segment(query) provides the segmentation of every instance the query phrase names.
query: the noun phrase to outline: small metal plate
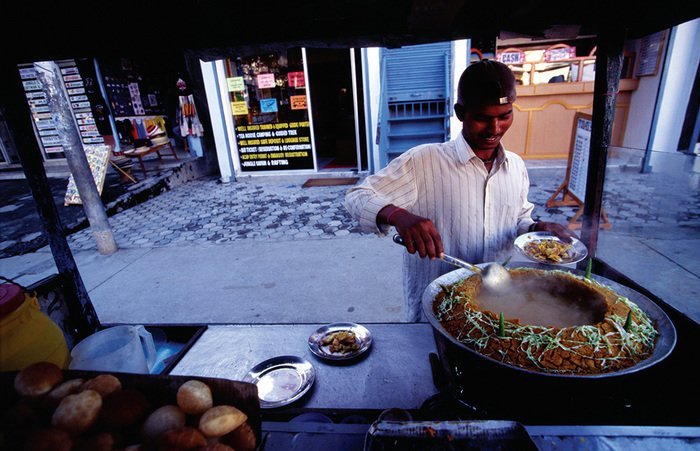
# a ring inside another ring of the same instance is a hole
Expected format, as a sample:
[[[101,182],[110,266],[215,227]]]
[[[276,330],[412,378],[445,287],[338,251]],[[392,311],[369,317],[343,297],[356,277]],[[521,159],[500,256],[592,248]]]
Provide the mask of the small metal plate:
[[[372,334],[368,329],[361,325],[350,322],[339,322],[330,324],[319,328],[309,337],[308,342],[309,347],[312,353],[321,358],[332,360],[348,360],[359,356],[369,349],[372,343]],[[322,341],[327,335],[343,331],[354,332],[359,349],[344,353],[331,351],[328,345],[323,345]]]
[[[261,408],[275,408],[289,404],[301,398],[311,387],[315,380],[315,369],[308,361],[296,356],[280,356],[263,361],[252,368],[244,378],[243,382],[250,382],[257,386]]]
[[[515,248],[524,256],[531,261],[551,265],[563,265],[576,263],[584,259],[587,255],[587,248],[581,241],[573,237],[572,238],[571,248],[568,252],[567,256],[562,258],[561,262],[554,262],[550,260],[537,258],[526,250],[526,246],[531,242],[543,240],[550,240],[562,243],[566,243],[555,235],[548,232],[530,232],[517,237],[514,243]]]

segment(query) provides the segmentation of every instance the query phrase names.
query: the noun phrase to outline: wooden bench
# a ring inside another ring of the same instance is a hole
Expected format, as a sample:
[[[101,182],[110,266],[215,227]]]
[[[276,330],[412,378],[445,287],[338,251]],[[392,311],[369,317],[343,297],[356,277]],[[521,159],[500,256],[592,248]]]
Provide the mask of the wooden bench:
[[[169,148],[173,156],[176,160],[180,160],[179,159],[174,148],[170,142],[165,143],[143,148],[137,148],[133,150],[123,152],[124,156],[131,158],[137,158],[139,162],[144,175],[148,175],[144,164],[143,157],[149,155],[153,153],[157,153],[159,159],[163,159],[159,151],[166,149],[164,148]]]

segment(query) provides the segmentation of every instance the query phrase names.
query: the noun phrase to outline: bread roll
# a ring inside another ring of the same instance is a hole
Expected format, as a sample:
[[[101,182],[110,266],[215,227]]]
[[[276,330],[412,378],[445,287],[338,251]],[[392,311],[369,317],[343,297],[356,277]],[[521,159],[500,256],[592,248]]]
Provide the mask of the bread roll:
[[[121,390],[122,386],[121,381],[116,376],[109,374],[100,374],[93,378],[85,381],[81,389],[86,390],[90,389],[99,393],[103,398],[114,392]]]
[[[219,442],[211,442],[213,443],[209,443],[204,447],[201,448],[197,451],[237,451],[233,448],[223,443]]]
[[[39,397],[46,394],[50,391],[63,380],[63,375],[62,371],[56,364],[49,362],[39,362],[29,365],[17,373],[14,380],[14,385],[15,389],[20,396],[33,397],[31,398]]]
[[[198,415],[213,407],[213,399],[210,387],[205,383],[198,380],[188,380],[179,387],[176,396],[178,406],[187,414]]]
[[[70,451],[73,447],[74,442],[70,435],[67,432],[57,428],[50,427],[41,429],[32,434],[32,436],[22,449],[28,451]]]
[[[77,435],[89,429],[96,421],[100,412],[102,405],[102,397],[95,390],[85,390],[75,394],[69,395],[62,399],[53,414],[52,419],[52,425],[73,434]]]
[[[183,427],[166,431],[160,435],[159,440],[160,447],[167,449],[174,449],[191,450],[198,449],[207,445],[207,440],[199,430],[192,427],[186,426]]]
[[[229,445],[237,451],[253,451],[256,449],[257,441],[255,433],[252,427],[248,421],[246,421],[237,428],[220,439],[222,443]]]
[[[154,441],[163,433],[172,429],[177,429],[185,426],[186,416],[178,406],[174,405],[165,405],[152,412],[146,419],[143,426],[143,436],[146,441]]]
[[[77,444],[72,451],[111,451],[117,448],[117,440],[115,434],[111,432],[100,432],[96,434],[76,440]]]
[[[120,429],[127,428],[141,422],[146,416],[150,409],[150,404],[146,396],[140,391],[133,389],[126,388],[115,392],[103,398],[103,404],[100,416],[100,420],[104,425]]]
[[[208,437],[220,437],[234,430],[247,420],[247,415],[235,407],[227,405],[220,405],[211,408],[204,412],[201,417],[199,423],[199,429]]]
[[[82,378],[75,378],[60,383],[47,394],[44,402],[44,406],[54,409],[60,402],[64,398],[68,395],[79,392],[84,381]]]

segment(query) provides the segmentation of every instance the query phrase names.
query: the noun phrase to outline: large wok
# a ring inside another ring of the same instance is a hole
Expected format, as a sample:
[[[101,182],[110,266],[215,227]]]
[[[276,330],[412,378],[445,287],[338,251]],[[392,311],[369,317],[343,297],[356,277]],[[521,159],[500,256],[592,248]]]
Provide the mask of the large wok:
[[[548,373],[517,367],[483,355],[460,342],[445,330],[441,323],[436,318],[433,311],[433,302],[436,295],[441,291],[441,287],[453,284],[473,274],[470,270],[458,269],[442,276],[433,281],[424,292],[422,300],[424,314],[434,329],[436,340],[449,342],[453,351],[453,358],[460,355],[477,366],[488,366],[507,371],[531,375],[535,377],[563,379],[601,379],[626,375],[647,369],[660,362],[672,352],[676,342],[676,330],[670,319],[661,308],[647,297],[627,287],[606,278],[593,274],[593,279],[609,287],[637,304],[653,320],[659,334],[653,353],[650,357],[629,368],[605,373],[585,374],[570,374]],[[511,265],[515,267],[527,267],[553,270],[553,266],[531,263],[520,263]],[[584,275],[584,272],[576,269],[556,267],[578,275]]]
[[[442,285],[448,285],[471,275],[471,271],[460,269],[441,276],[426,289],[422,301],[425,314],[433,329],[437,352],[431,359],[435,385],[452,407],[442,407],[459,419],[495,418],[516,420],[526,424],[642,424],[646,421],[665,421],[674,414],[663,410],[666,403],[663,386],[673,382],[677,359],[667,359],[672,365],[662,361],[673,352],[677,338],[676,329],[664,311],[647,297],[627,287],[596,275],[591,277],[632,300],[649,315],[660,333],[652,356],[632,367],[613,372],[596,374],[552,374],[512,366],[483,355],[459,342],[444,329],[432,312],[432,301]],[[525,263],[510,266],[552,269],[552,266]],[[575,274],[583,275],[582,271],[566,269]]]

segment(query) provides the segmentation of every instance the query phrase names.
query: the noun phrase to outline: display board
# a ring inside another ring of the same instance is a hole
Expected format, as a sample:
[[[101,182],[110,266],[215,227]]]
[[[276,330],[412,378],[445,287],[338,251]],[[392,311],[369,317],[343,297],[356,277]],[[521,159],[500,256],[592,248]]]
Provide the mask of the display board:
[[[106,145],[85,145],[84,149],[87,159],[90,168],[99,194],[101,194],[106,177],[106,172],[110,157],[110,147]],[[67,189],[64,200],[64,205],[80,205],[82,202],[72,174],[69,178]]]
[[[46,159],[65,158],[63,140],[59,133],[55,119],[52,115],[48,102],[47,89],[65,89],[70,101],[72,113],[78,126],[83,144],[88,145],[104,143],[104,138],[96,123],[93,111],[96,102],[91,90],[94,85],[94,76],[86,65],[79,65],[76,60],[68,60],[54,61],[60,70],[63,87],[57,87],[45,86],[37,71],[48,70],[42,62],[19,65],[18,68],[32,116],[34,127],[40,147]]]
[[[582,227],[578,221],[582,214],[585,199],[591,141],[592,121],[591,115],[579,112],[575,115],[566,173],[564,181],[553,194],[546,203],[547,208],[558,206],[577,206],[578,210],[569,222],[569,228],[576,229]],[[602,221],[600,228],[609,229],[611,225],[603,208],[601,214]],[[561,200],[556,199],[561,194]]]
[[[644,37],[640,39],[639,50],[639,56],[635,74],[637,77],[646,76],[655,76],[659,68],[660,58],[663,50],[663,46],[665,38],[665,31],[661,31]]]
[[[569,157],[568,172],[568,188],[570,193],[582,202],[585,201],[586,182],[587,180],[592,122],[591,116],[583,113],[577,113],[574,120],[574,124],[571,148]]]

